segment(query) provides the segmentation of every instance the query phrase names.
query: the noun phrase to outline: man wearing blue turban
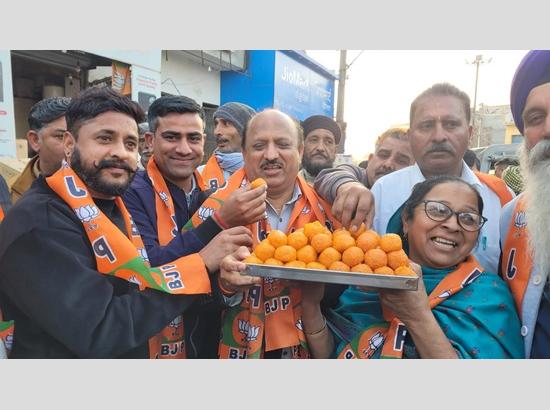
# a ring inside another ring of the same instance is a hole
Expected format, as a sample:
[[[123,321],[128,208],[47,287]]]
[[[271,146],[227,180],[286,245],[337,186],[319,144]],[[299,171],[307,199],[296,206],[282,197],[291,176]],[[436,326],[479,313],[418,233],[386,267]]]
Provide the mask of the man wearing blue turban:
[[[548,279],[550,267],[550,231],[548,225],[550,215],[550,50],[535,50],[528,52],[519,65],[512,81],[511,94],[511,108],[515,123],[524,136],[524,141],[520,150],[520,162],[524,180],[524,191],[504,208],[500,223],[502,251],[501,262],[501,274],[511,288],[522,323],[521,333],[524,338],[526,358],[550,358],[550,285]]]

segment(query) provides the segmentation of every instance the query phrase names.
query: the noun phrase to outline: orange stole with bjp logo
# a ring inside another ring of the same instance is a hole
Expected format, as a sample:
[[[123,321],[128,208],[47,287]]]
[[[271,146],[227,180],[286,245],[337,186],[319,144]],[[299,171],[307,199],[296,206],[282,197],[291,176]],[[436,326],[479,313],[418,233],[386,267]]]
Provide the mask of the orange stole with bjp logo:
[[[202,178],[209,189],[217,190],[224,185],[225,181],[223,171],[220,166],[217,159],[216,155],[213,153],[207,162],[201,174]]]
[[[157,229],[159,244],[164,247],[175,238],[178,233],[176,220],[174,203],[169,190],[164,179],[157,166],[153,155],[150,159],[147,166],[147,173],[152,183],[155,194],[155,207],[157,218]],[[160,359],[182,359],[186,358],[183,315],[178,315],[174,320],[157,335],[149,340],[149,346],[150,352],[156,352],[156,357]],[[200,176],[195,170],[195,178],[200,189],[204,191],[204,185]]]
[[[513,295],[516,307],[521,317],[523,297],[527,288],[530,275],[533,267],[531,251],[528,244],[528,235],[527,224],[525,214],[525,199],[523,195],[518,199],[512,214],[511,223],[509,230],[502,249],[501,276],[508,284]]]
[[[130,215],[120,197],[115,197],[115,202],[124,218],[127,236],[118,229],[96,206],[85,185],[69,166],[64,162],[60,170],[46,179],[47,185],[72,208],[81,221],[94,251],[98,271],[103,274],[115,276],[138,285],[141,290],[148,288],[176,295],[205,294],[211,292],[209,277],[201,257],[197,254],[182,257],[170,263],[154,268],[150,267],[142,240]],[[151,348],[159,345],[150,343],[150,358],[158,358],[158,350]]]
[[[405,324],[392,314],[383,309],[385,322],[374,324],[358,334],[354,339],[343,348],[338,356],[339,359],[369,359],[373,357],[377,357],[378,350],[381,349],[380,358],[386,358],[401,359],[403,355],[404,342],[407,331]],[[474,257],[470,255],[466,261],[460,264],[458,268],[447,275],[433,290],[428,297],[431,310],[451,296],[459,292],[479,278],[482,273],[483,269]]]
[[[279,279],[265,278],[262,286],[254,286],[246,292],[240,305],[227,310],[223,318],[222,335],[219,351],[220,358],[262,358],[264,352],[285,348],[292,348],[292,358],[309,358],[309,351],[302,327],[301,289],[284,287]],[[290,218],[287,231],[290,232],[316,220],[336,228],[340,227],[330,213],[330,208],[301,177],[296,179],[302,195],[295,205]],[[244,169],[240,169],[231,177],[226,185],[207,199],[192,218],[191,222],[195,227],[220,208],[226,198],[236,189],[246,186],[247,181]],[[248,226],[253,235],[254,246],[267,236],[269,228],[266,219]]]

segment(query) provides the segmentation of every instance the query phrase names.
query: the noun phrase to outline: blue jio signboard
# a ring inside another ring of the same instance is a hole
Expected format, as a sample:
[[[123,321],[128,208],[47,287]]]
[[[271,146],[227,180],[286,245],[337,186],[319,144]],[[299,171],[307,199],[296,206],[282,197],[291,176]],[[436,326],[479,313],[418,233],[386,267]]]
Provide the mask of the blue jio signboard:
[[[276,108],[302,121],[312,115],[325,115],[333,118],[334,106],[334,93],[335,76],[303,53],[298,51],[252,50],[248,53],[248,61],[246,73],[222,72],[221,77],[221,104],[232,101],[245,103],[257,110],[261,110],[265,108]]]
[[[333,117],[334,97],[334,79],[325,77],[298,61],[292,58],[283,52],[277,51],[275,60],[274,93],[274,99],[273,106],[278,109],[300,120],[303,120],[312,115],[325,115],[329,117]]]

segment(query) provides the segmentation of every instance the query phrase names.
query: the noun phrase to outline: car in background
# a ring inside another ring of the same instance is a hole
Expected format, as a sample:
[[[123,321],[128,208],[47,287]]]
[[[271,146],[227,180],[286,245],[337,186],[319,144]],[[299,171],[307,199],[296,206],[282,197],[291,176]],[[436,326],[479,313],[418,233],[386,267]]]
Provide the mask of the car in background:
[[[500,161],[506,159],[512,164],[519,164],[518,150],[521,144],[522,143],[516,143],[512,144],[495,144],[484,147],[472,148],[476,155],[480,161],[480,171],[485,173],[492,174],[494,173],[495,164]]]

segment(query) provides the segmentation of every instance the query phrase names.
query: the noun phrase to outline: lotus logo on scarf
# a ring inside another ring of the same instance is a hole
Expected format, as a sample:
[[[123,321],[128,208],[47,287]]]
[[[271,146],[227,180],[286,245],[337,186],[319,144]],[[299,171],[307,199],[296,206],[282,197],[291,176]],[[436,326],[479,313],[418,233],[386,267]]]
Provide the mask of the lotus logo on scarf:
[[[298,330],[303,331],[303,323],[301,318],[299,319],[298,319],[295,325],[297,329],[300,329]]]
[[[452,295],[451,294],[450,290],[447,290],[443,292],[439,295],[438,294],[438,298],[443,299],[447,298]]]
[[[259,332],[259,326],[251,326],[249,322],[245,320],[240,320],[239,318],[238,323],[239,332],[244,335],[245,335],[245,340],[249,342],[257,340]]]
[[[525,212],[523,211],[519,211],[515,216],[514,221],[514,225],[518,228],[523,228],[525,227],[527,223],[526,222]]]
[[[166,203],[167,205],[168,201],[168,195],[163,191],[162,190],[159,194],[160,199]]]
[[[310,208],[308,206],[304,206],[302,212],[302,214],[309,214],[310,212]]]
[[[213,208],[205,207],[201,206],[198,211],[198,216],[201,220],[205,221],[208,217],[212,216],[214,212],[214,210]]]
[[[94,205],[85,205],[87,206],[82,206],[78,208],[74,209],[74,211],[78,218],[83,222],[89,222],[95,218],[99,216],[99,212],[98,208]]]
[[[385,338],[384,337],[380,331],[377,331],[369,340],[369,345],[367,349],[363,349],[362,353],[369,359],[384,342]]]
[[[173,330],[172,336],[176,336],[177,334],[178,327],[183,323],[183,319],[181,315],[175,318],[169,323],[168,327],[172,328]]]
[[[5,347],[8,352],[12,350],[13,344],[13,334],[8,334],[5,339]],[[0,342],[1,343],[2,343],[1,339]]]

